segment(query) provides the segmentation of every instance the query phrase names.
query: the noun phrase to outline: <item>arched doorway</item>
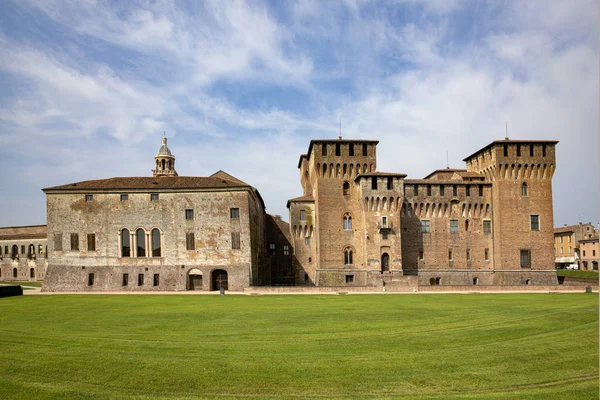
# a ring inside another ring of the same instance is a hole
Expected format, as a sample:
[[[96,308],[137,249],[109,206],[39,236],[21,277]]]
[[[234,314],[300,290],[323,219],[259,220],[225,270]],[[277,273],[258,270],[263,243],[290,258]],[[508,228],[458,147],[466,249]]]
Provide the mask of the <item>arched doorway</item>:
[[[202,290],[203,288],[203,276],[202,272],[198,269],[196,268],[192,268],[188,273],[188,290]]]
[[[217,269],[219,270],[214,270],[212,273],[212,290],[220,290],[222,287],[224,290],[228,290],[228,276],[226,271],[225,270]]]
[[[384,272],[388,272],[389,270],[389,257],[388,253],[383,253],[381,257],[381,271]]]

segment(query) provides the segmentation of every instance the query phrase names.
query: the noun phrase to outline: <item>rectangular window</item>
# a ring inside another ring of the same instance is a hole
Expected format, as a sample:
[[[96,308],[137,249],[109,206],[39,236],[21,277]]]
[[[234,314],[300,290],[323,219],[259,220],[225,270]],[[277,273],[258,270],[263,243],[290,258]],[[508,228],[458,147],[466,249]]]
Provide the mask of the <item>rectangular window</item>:
[[[414,196],[418,196],[419,192],[418,189],[418,185],[414,184],[416,185],[413,185],[413,190]]]
[[[431,196],[432,194],[432,187],[431,185],[427,185],[427,196]]]
[[[341,154],[341,147],[339,143],[336,143],[336,156],[340,156]]]
[[[194,218],[194,210],[192,209],[186,209],[185,212],[185,219],[188,220],[193,220]]]
[[[43,250],[43,246],[42,245],[38,245],[38,254],[42,254]]]
[[[93,201],[93,195],[89,194],[86,194],[85,196],[85,200],[86,202]]]
[[[453,196],[458,196],[458,190],[457,185],[453,185]]]
[[[349,156],[354,156],[354,145],[355,144],[351,143],[349,145]]]
[[[520,250],[520,263],[522,268],[527,268],[531,267],[530,250],[528,249],[522,250],[524,249]]]
[[[419,254],[418,256],[420,261],[423,261],[424,259],[424,253],[423,249],[419,249]]]
[[[71,251],[79,251],[79,243],[78,234],[76,233],[71,233],[70,237]]]
[[[159,279],[159,274],[154,274],[153,279],[153,286],[159,286],[160,278]]]
[[[444,185],[440,185],[439,188],[440,196],[444,196],[445,187]]]
[[[466,185],[466,196],[470,196],[470,185]]]
[[[569,253],[572,253],[572,246],[569,246]]]
[[[596,254],[596,250],[592,250],[592,256],[594,256],[595,258]]]
[[[457,233],[458,231],[458,220],[450,220],[450,232],[453,233]]]
[[[95,241],[95,234],[93,233],[89,234],[87,234],[87,250],[90,251],[94,251],[96,250]]]
[[[129,277],[128,273],[124,273],[122,277],[122,286],[128,286],[128,279]]]
[[[306,237],[305,240],[305,245],[310,246],[310,237]]]
[[[231,208],[230,211],[230,215],[231,219],[239,219],[239,208]]]
[[[532,145],[530,145],[530,156],[533,157],[534,155],[534,146]]]
[[[491,233],[491,221],[489,220],[484,220],[483,223],[483,227],[484,233]]]
[[[283,252],[285,256],[289,256],[290,254],[289,246],[288,245],[284,245],[283,248]]]
[[[388,231],[382,231],[381,234],[382,236],[382,240],[388,240]]]
[[[276,253],[276,245],[274,243],[270,243],[272,244],[269,244],[269,255],[274,256]]]
[[[354,276],[352,275],[346,275],[345,277],[346,283],[353,283],[354,281]]]
[[[586,252],[584,249],[583,251],[583,255],[585,258],[586,254]]]
[[[506,144],[504,144],[504,157],[508,157],[508,145]]]
[[[484,189],[483,185],[479,185],[479,195],[481,198],[484,194]]]
[[[159,194],[157,193],[151,193],[150,198],[151,201],[158,201],[159,199]]]
[[[385,216],[381,217],[382,228],[383,227],[387,227],[388,225],[388,223],[387,216]]]
[[[393,188],[393,179],[392,177],[388,177],[387,180],[387,188],[388,190],[392,190]]]
[[[542,147],[542,151],[543,149],[542,153],[543,157],[546,157],[546,151],[547,149],[546,144],[543,144]]]
[[[519,144],[517,144],[517,157],[520,157],[521,155],[521,145]]]
[[[88,285],[91,286],[94,284],[94,273],[89,273],[88,276]]]
[[[560,243],[563,243],[564,242],[564,238],[562,235],[560,238]]]
[[[485,248],[484,253],[484,257],[485,261],[489,261],[489,249],[487,248]]]
[[[144,284],[144,274],[138,274],[138,286],[143,286]]]
[[[186,233],[186,250],[195,250],[195,242],[194,233],[190,232],[191,233]]]
[[[448,253],[448,257],[449,261],[452,261],[453,259],[453,250],[451,249],[449,249]]]
[[[322,156],[327,156],[327,145],[328,144],[324,143],[322,145]]]
[[[120,197],[120,201],[128,201],[128,194],[121,194]]]
[[[240,249],[240,233],[238,232],[232,232],[231,235],[231,241],[232,249]]]
[[[421,232],[425,233],[429,233],[430,231],[430,221],[428,220],[422,220],[421,223]]]
[[[300,210],[299,213],[299,217],[301,221],[305,221],[306,219],[306,211],[304,210]]]
[[[567,241],[571,242],[572,240],[572,238],[569,234],[568,238],[569,240]]]
[[[62,233],[56,233],[58,234],[54,234],[54,250],[62,251],[63,250],[62,243],[63,242]]]
[[[368,148],[367,144],[363,144],[362,149],[362,154],[363,156],[367,156],[368,154]]]
[[[373,177],[372,176],[371,181],[372,190],[376,190],[377,188],[377,177]]]
[[[466,257],[467,261],[470,261],[471,259],[471,254],[470,249],[467,249],[466,252]]]
[[[530,218],[530,222],[531,230],[534,231],[538,231],[540,230],[540,226],[539,215],[531,215]]]

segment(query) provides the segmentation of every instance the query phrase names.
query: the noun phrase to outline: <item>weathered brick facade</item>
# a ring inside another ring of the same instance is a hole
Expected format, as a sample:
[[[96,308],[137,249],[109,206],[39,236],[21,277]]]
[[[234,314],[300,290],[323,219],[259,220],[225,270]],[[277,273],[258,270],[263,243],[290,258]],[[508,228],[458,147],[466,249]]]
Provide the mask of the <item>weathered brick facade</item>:
[[[553,259],[553,242],[552,177],[555,167],[555,141],[496,141],[465,159],[468,168],[461,170],[438,170],[423,179],[409,181],[404,174],[376,172],[376,141],[358,140],[340,140],[312,140],[307,154],[300,156],[299,166],[303,196],[288,201],[290,228],[294,238],[297,282],[322,286],[376,286],[408,281],[408,276],[418,276],[418,285],[541,285],[556,284]]]
[[[47,242],[46,238],[47,234],[46,225],[39,225],[37,226],[6,227],[0,228],[0,281],[39,281],[44,279],[47,265]]]

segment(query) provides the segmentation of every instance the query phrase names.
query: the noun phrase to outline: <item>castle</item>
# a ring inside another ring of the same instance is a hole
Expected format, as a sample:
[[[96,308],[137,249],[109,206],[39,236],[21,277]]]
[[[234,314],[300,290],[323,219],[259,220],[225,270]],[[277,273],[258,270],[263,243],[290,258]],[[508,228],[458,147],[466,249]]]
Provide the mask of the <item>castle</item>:
[[[116,291],[161,290],[243,290],[251,286],[282,285],[333,287],[364,287],[409,290],[428,285],[468,286],[477,285],[553,285],[558,283],[554,269],[552,187],[556,141],[499,140],[464,158],[466,169],[440,169],[421,179],[407,179],[406,174],[377,171],[377,140],[347,140],[311,140],[307,153],[300,156],[298,164],[303,195],[288,201],[289,224],[267,213],[258,190],[221,170],[208,177],[180,177],[175,170],[175,157],[169,150],[166,137],[155,157],[152,177],[120,177],[80,182],[43,189],[47,197],[47,238],[39,237],[44,227],[0,228],[1,280],[44,280],[43,291],[112,290]],[[27,235],[37,229],[36,243]]]

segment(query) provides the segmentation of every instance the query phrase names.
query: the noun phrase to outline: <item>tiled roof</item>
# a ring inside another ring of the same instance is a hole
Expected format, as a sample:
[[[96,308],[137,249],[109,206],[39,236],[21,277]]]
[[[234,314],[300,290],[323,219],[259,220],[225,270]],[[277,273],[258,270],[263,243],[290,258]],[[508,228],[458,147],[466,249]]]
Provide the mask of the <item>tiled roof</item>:
[[[288,200],[288,202],[309,202],[314,201],[314,197],[311,195],[304,195],[306,196],[302,196]]]
[[[117,177],[105,179],[91,180],[47,188],[42,191],[63,191],[86,190],[118,190],[137,189],[141,190],[145,189],[150,190],[173,189],[187,189],[206,188],[223,189],[237,187],[248,187],[250,186],[238,180],[230,180],[219,177],[199,177],[177,176],[167,176],[163,177]]]
[[[574,232],[582,227],[579,225],[572,225],[570,226],[566,226],[554,229],[554,233],[563,233]]]

